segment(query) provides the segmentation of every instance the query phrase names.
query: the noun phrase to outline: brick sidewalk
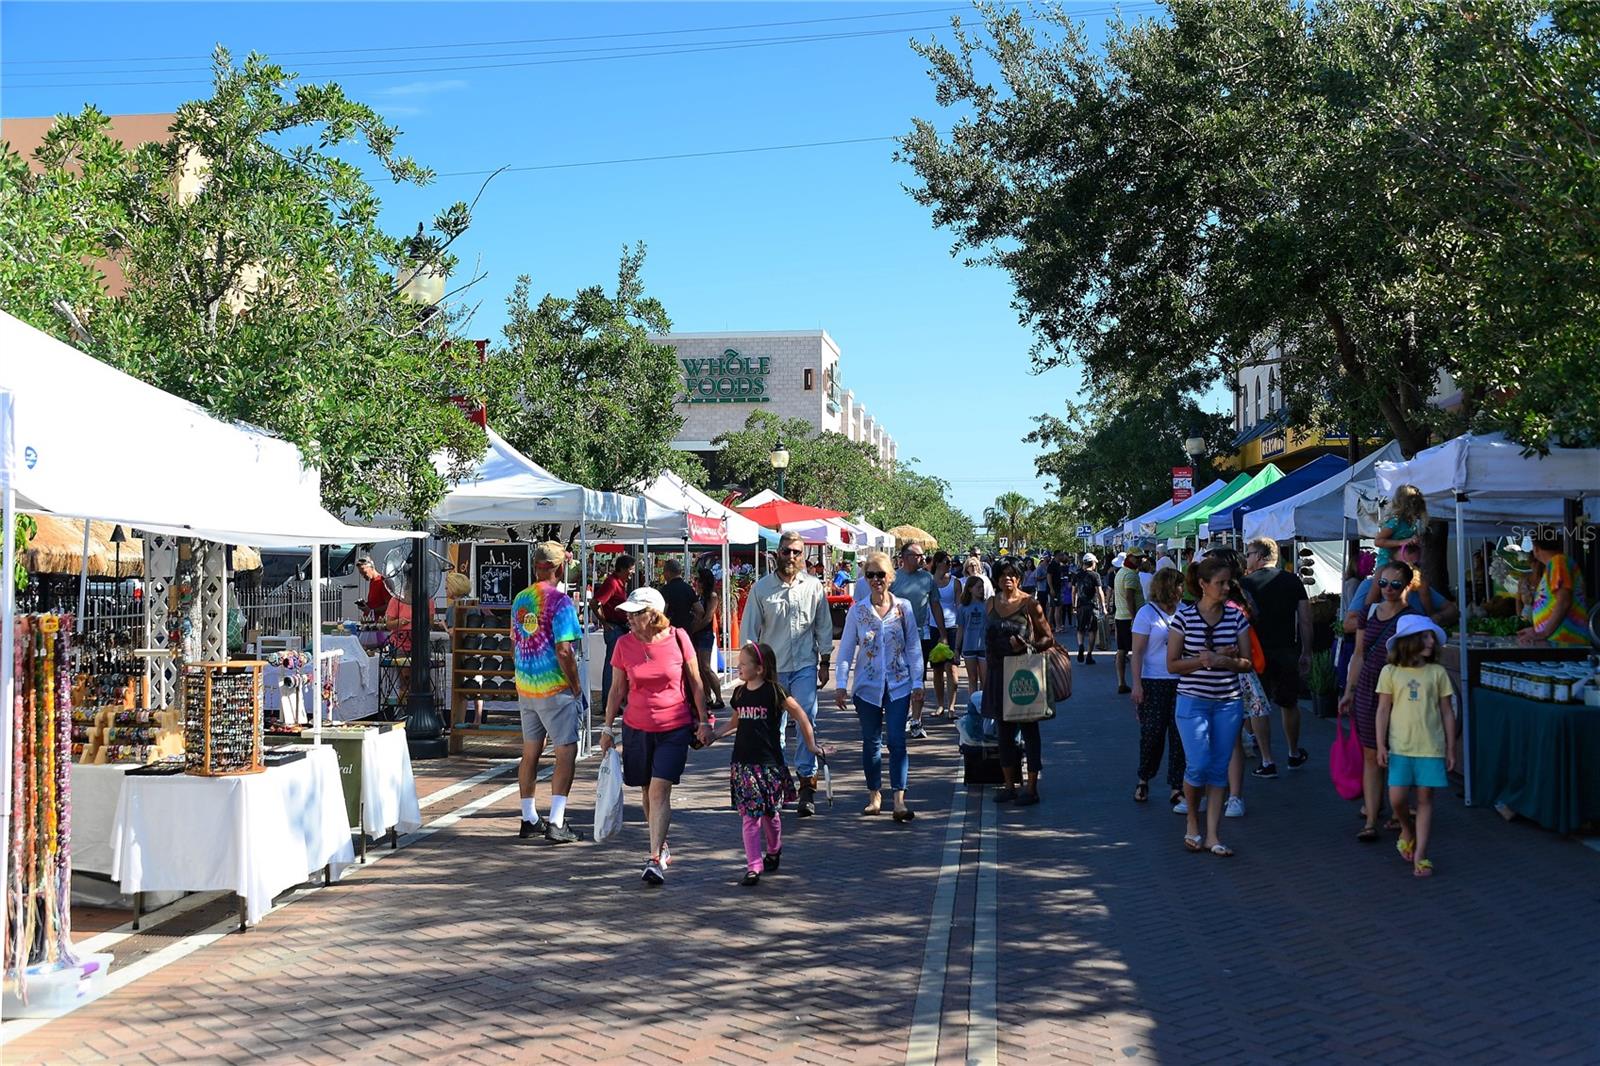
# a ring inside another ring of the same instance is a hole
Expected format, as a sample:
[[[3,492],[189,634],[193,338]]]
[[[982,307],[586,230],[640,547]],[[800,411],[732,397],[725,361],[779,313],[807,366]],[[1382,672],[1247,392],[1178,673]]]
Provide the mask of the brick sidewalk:
[[[511,795],[341,884],[280,909],[246,935],[232,935],[4,1048],[5,1062],[180,1061],[904,1062],[948,816],[958,774],[949,725],[912,747],[913,825],[859,817],[863,793],[850,744],[854,717],[827,711],[823,736],[840,746],[837,807],[814,820],[785,819],[785,868],[752,890],[735,886],[743,864],[737,819],[726,807],[726,744],[696,755],[675,803],[674,867],[663,890],[639,884],[644,832],[634,805],[621,844],[553,846],[516,840],[516,799]],[[1358,845],[1354,807],[1336,798],[1324,770],[1331,725],[1308,719],[1306,770],[1247,786],[1248,818],[1223,823],[1238,856],[1228,861],[1182,851],[1182,820],[1165,810],[1161,787],[1144,806],[1130,800],[1136,727],[1106,662],[1080,671],[1072,708],[1046,727],[1045,804],[998,811],[998,1028],[1000,1062],[1406,1061],[1595,1061],[1600,1058],[1600,922],[1596,922],[1595,855],[1568,841],[1447,800],[1436,821],[1438,877],[1417,883],[1386,842]],[[982,806],[987,796],[967,796],[938,1058],[941,1063],[966,1062]],[[593,765],[580,768],[575,823],[588,826]],[[426,812],[426,819],[513,781],[503,776]]]

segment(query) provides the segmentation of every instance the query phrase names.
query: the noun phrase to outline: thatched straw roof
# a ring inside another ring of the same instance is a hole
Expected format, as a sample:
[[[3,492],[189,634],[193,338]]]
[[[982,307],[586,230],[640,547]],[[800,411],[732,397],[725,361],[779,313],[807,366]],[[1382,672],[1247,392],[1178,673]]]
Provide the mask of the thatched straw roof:
[[[39,531],[24,552],[20,553],[19,560],[28,571],[35,573],[76,575],[82,571],[83,521],[33,514]],[[88,574],[94,577],[112,577],[113,566],[118,562],[118,554],[111,538],[115,527],[113,523],[97,521],[90,523]],[[128,539],[121,544],[119,578],[142,577],[142,541],[133,537],[131,530],[124,529]],[[241,546],[234,549],[234,563],[237,570],[260,569],[260,555],[255,549]]]
[[[933,536],[920,528],[913,525],[900,525],[886,531],[895,538],[897,547],[902,547],[907,543],[914,542],[927,549],[937,548],[938,542]]]

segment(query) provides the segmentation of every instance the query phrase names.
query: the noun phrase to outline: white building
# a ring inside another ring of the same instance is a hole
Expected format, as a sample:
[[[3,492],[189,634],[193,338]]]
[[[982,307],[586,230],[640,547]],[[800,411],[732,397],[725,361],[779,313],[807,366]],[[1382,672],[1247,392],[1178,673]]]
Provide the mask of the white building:
[[[723,432],[741,429],[752,410],[766,410],[782,419],[803,419],[819,431],[832,431],[871,445],[883,465],[893,464],[898,458],[897,443],[842,382],[839,346],[824,330],[723,333],[675,333],[650,336],[650,342],[675,348],[685,388],[674,410],[686,420],[673,443],[677,449],[707,454],[717,451],[711,440]]]

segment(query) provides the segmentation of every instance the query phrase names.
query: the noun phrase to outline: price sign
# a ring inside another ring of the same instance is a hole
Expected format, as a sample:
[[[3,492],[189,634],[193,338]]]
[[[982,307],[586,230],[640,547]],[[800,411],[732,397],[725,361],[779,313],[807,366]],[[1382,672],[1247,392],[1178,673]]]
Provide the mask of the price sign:
[[[531,573],[529,544],[477,544],[473,546],[474,592],[482,605],[490,607],[509,607],[517,594],[531,583]]]

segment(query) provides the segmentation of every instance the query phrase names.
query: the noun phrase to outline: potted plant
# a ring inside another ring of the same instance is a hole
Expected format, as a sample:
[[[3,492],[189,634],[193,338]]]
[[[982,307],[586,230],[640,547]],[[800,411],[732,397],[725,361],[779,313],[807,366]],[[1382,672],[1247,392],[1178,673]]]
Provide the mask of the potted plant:
[[[1337,710],[1336,686],[1331,649],[1312,653],[1307,681],[1311,697],[1313,714],[1322,718],[1335,717]]]

